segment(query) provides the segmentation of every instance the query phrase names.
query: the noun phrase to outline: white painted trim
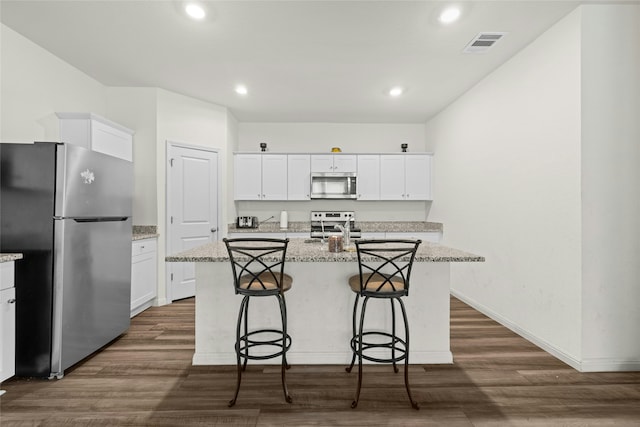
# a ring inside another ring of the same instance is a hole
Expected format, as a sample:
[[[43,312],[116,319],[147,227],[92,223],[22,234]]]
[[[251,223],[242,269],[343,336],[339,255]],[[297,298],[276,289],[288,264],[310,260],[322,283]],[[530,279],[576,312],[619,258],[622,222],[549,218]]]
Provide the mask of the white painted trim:
[[[625,360],[608,358],[601,358],[597,359],[587,359],[582,361],[581,366],[581,372],[610,372],[633,371],[640,371],[640,359]]]
[[[155,306],[163,306],[168,304],[168,303],[166,298],[156,298],[154,305]]]
[[[540,339],[531,333],[521,328],[499,314],[477,302],[467,297],[451,288],[451,294],[455,297],[471,307],[494,320],[542,349],[578,371],[582,371],[580,361],[568,355],[551,344],[545,341]]]
[[[287,360],[291,364],[332,365],[343,365],[347,366],[350,362],[352,356],[351,352],[328,352],[322,353],[314,352],[313,354],[304,352],[289,351],[287,354]],[[194,353],[192,360],[193,365],[236,365],[236,354],[232,351],[221,353]],[[453,357],[451,352],[410,352],[410,365],[423,364],[449,364],[453,363]],[[278,357],[272,359],[260,360],[259,364],[278,365],[281,363],[281,359]],[[363,364],[375,364],[377,363],[363,360]]]
[[[135,131],[99,115],[93,113],[71,112],[55,112],[56,116],[60,119],[83,120],[94,120],[102,123],[117,129],[130,135],[134,135]]]

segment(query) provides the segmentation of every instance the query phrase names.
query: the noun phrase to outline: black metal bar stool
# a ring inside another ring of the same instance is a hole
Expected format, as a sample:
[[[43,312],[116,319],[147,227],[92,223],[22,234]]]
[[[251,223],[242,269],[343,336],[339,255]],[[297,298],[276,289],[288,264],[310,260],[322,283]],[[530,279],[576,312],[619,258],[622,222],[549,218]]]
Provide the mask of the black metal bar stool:
[[[243,238],[229,239],[224,240],[230,259],[234,280],[235,293],[243,296],[237,320],[235,349],[237,360],[237,384],[234,397],[229,403],[229,408],[236,403],[240,387],[242,372],[245,371],[248,360],[263,360],[282,356],[281,378],[285,399],[288,403],[292,402],[286,385],[285,372],[290,367],[287,362],[286,353],[291,344],[291,337],[287,332],[287,311],[284,293],[290,289],[292,284],[292,277],[284,273],[285,259],[289,239],[251,238]],[[266,297],[273,296],[278,299],[282,324],[282,329],[263,328],[250,331],[248,326],[250,297]],[[274,347],[273,351],[268,353],[250,354],[250,351],[258,347]]]
[[[420,408],[412,396],[408,376],[409,352],[409,326],[405,307],[401,298],[408,295],[411,271],[417,249],[422,240],[412,240],[388,239],[386,240],[360,240],[355,242],[359,266],[359,274],[349,278],[349,286],[356,295],[353,310],[352,326],[353,334],[350,343],[353,355],[350,366],[345,369],[350,373],[357,357],[358,361],[358,382],[355,397],[350,407],[355,408],[358,404],[361,389],[363,368],[362,359],[379,363],[392,363],[395,373],[399,372],[396,363],[404,360],[404,382],[409,399],[414,410]],[[390,300],[392,321],[390,333],[385,331],[363,330],[367,305],[370,298],[385,299]],[[396,329],[396,304],[400,307],[404,326],[404,338],[398,335]],[[381,351],[389,350],[388,357],[376,357],[368,350]],[[362,296],[362,304],[358,305]],[[358,310],[360,313],[358,325]]]

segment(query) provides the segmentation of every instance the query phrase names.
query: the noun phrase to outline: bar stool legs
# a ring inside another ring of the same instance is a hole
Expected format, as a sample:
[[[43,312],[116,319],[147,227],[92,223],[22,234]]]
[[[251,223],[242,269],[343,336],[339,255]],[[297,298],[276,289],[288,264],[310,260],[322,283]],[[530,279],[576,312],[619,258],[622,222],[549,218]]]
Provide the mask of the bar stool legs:
[[[365,296],[363,300],[360,315],[359,327],[356,329],[357,308],[360,295],[356,295],[353,314],[353,337],[351,341],[352,353],[352,360],[350,366],[344,369],[348,372],[352,371],[357,356],[358,362],[358,381],[354,400],[351,405],[351,408],[356,408],[358,404],[359,400],[362,383],[363,366],[362,361],[364,359],[376,362],[386,363],[391,362],[395,373],[399,372],[396,362],[404,359],[404,379],[406,391],[412,407],[418,411],[419,405],[414,399],[411,392],[408,373],[409,361],[409,330],[407,314],[403,301],[399,298],[390,298],[392,317],[392,334],[381,332],[363,332],[366,309],[369,297]],[[405,340],[400,339],[396,334],[395,305],[396,300],[400,307],[402,314],[405,332]],[[371,356],[363,355],[363,351],[372,348],[389,348],[392,356],[388,359],[379,359]],[[390,339],[390,341],[382,344],[378,343],[364,342],[364,335],[371,335],[384,336]]]
[[[286,372],[290,367],[287,361],[286,354],[291,342],[291,338],[287,333],[287,315],[285,299],[283,294],[276,294],[280,309],[282,324],[282,337],[274,340],[264,341],[258,341],[249,337],[253,334],[258,334],[264,332],[281,332],[273,330],[261,330],[248,333],[248,323],[249,295],[244,296],[240,306],[236,330],[236,342],[235,346],[237,365],[237,379],[236,388],[233,399],[229,400],[228,407],[231,407],[235,405],[239,392],[242,378],[242,374],[246,369],[247,363],[250,358],[255,359],[264,359],[274,357],[278,355],[282,355],[281,370],[281,378],[283,391],[286,402],[292,403],[292,399],[289,394],[286,382]],[[249,349],[254,346],[265,345],[274,345],[279,342],[282,346],[280,351],[271,355],[262,357],[258,356],[250,356]]]
[[[288,348],[287,343],[287,311],[285,302],[284,298],[284,294],[280,295],[277,295],[280,306],[281,315],[282,323],[282,350],[281,373],[282,386],[284,394],[285,400],[288,403],[292,403],[292,399],[289,394],[286,382],[286,370],[290,368],[286,357],[286,353]]]

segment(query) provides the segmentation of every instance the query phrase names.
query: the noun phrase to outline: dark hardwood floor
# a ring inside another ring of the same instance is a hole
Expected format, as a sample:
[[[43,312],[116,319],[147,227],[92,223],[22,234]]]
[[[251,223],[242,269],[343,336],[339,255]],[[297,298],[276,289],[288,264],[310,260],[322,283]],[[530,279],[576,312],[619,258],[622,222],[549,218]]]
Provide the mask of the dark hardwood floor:
[[[203,425],[264,426],[274,425],[295,426],[381,426],[640,426],[640,373],[580,373],[488,318],[455,299],[451,300],[451,345],[455,360],[453,365],[411,365],[410,376],[413,392],[421,407],[417,412],[410,407],[404,388],[402,372],[394,375],[389,365],[366,365],[359,407],[350,409],[357,373],[346,374],[343,366],[293,366],[288,372],[288,382],[293,404],[285,403],[281,391],[278,366],[250,365],[244,377],[237,405],[232,408],[226,407],[235,387],[235,366],[191,366],[194,344],[194,300],[187,299],[168,306],[151,308],[134,318],[129,332],[106,348],[67,371],[63,380],[13,378],[3,383],[6,394],[0,397],[0,422],[1,426],[132,425],[177,426]]]

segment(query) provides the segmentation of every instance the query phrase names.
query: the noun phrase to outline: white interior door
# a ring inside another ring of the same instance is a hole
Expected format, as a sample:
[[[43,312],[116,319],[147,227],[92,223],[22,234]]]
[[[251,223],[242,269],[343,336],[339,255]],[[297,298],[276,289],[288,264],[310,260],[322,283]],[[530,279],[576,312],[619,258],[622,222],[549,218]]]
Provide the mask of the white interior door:
[[[169,234],[167,253],[175,253],[218,240],[218,154],[214,151],[169,143],[168,148],[168,209],[167,213]],[[195,263],[167,263],[168,284],[167,299],[173,301],[195,295]]]

